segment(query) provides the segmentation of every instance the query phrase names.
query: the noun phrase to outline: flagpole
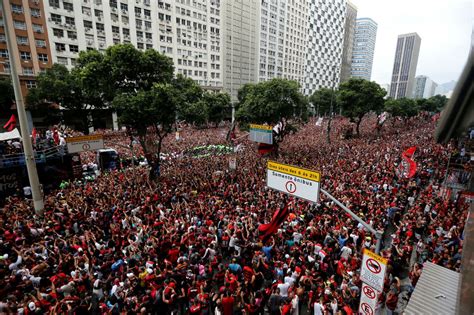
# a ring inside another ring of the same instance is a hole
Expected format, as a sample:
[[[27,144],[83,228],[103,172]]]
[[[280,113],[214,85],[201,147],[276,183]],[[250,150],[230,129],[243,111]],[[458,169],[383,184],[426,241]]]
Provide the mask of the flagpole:
[[[4,3],[10,4],[9,1],[0,0],[0,11],[3,12],[4,23],[4,27],[9,57],[12,81],[13,85],[17,110],[22,138],[24,152],[29,181],[32,192],[34,207],[36,214],[42,215],[44,211],[44,204],[37,172],[35,159],[29,132],[28,129],[26,112],[24,106],[24,101],[21,92],[20,82],[18,74],[16,61],[19,60],[19,55],[18,50],[13,43],[9,28],[13,24],[12,15],[6,13]]]

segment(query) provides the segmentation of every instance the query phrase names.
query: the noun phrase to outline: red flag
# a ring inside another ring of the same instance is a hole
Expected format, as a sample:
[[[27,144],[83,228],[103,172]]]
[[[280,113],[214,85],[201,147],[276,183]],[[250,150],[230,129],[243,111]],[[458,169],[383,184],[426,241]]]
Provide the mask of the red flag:
[[[58,145],[60,141],[58,129],[57,131],[57,128],[54,128],[53,134],[53,138],[54,142]]]
[[[273,145],[262,143],[258,143],[258,153],[261,155],[269,154],[275,150],[275,146]]]
[[[415,146],[409,148],[402,153],[402,160],[399,167],[397,171],[397,175],[400,177],[411,178],[415,175],[417,169],[417,165],[415,161],[412,159],[414,154],[416,150]]]
[[[270,237],[273,234],[277,231],[280,224],[284,222],[284,221],[288,215],[289,214],[288,205],[284,205],[286,206],[283,208],[278,209],[274,214],[271,222],[267,224],[260,224],[258,228],[259,232],[261,233],[259,237],[263,241],[261,242],[266,242]]]
[[[9,132],[13,130],[16,126],[16,118],[12,113],[12,115],[5,125],[2,127],[5,129]]]
[[[33,128],[32,133],[32,140],[33,144],[36,144],[36,140],[37,134],[36,128]]]

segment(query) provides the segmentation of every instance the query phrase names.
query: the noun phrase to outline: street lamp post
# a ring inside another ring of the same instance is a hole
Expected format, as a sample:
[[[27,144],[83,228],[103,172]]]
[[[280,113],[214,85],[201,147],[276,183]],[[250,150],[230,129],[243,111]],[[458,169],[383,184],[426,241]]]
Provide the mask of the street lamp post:
[[[334,108],[333,110],[333,101],[335,92],[336,78],[336,66],[332,66],[333,70],[332,93],[330,103],[330,110],[328,123],[327,132],[327,141],[330,145],[331,142],[330,137],[331,125]]]
[[[32,192],[34,207],[36,214],[41,215],[44,213],[44,204],[37,172],[35,158],[28,128],[26,112],[24,106],[24,101],[21,92],[20,82],[16,65],[16,60],[19,60],[18,51],[13,43],[9,28],[12,24],[12,15],[5,12],[6,7],[5,2],[9,5],[9,1],[0,0],[0,11],[3,12],[5,34],[9,56],[12,81],[19,121],[23,144],[25,159],[29,181]]]

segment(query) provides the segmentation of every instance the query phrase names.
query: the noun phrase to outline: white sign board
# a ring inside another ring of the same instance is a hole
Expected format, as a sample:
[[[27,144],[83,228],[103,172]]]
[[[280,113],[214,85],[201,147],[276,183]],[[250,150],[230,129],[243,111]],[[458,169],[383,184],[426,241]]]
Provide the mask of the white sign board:
[[[367,315],[374,315],[376,307],[379,294],[375,289],[365,283],[362,283],[361,297],[358,314]]]
[[[104,141],[102,135],[93,135],[89,136],[82,136],[76,137],[66,138],[67,147],[69,153],[74,153],[86,151],[93,151],[104,148]]]
[[[236,170],[237,160],[236,162],[236,157],[230,157],[229,160],[229,169],[234,170]]]
[[[249,136],[251,141],[260,143],[273,144],[273,128],[270,126],[262,125],[250,124]]]
[[[374,253],[367,249],[364,248],[362,265],[360,278],[364,282],[374,288],[380,292],[383,290],[385,276],[387,264],[387,259],[384,258]]]
[[[311,202],[318,203],[319,199],[320,183],[320,173],[305,169],[291,166],[270,161],[267,162],[267,186],[269,187],[296,197],[302,198]]]

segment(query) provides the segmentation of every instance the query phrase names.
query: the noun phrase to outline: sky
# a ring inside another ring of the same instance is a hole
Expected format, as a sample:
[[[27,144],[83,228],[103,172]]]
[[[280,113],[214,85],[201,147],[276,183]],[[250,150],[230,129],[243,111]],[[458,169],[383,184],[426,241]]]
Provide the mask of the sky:
[[[466,63],[471,45],[472,28],[474,12],[472,0],[349,0],[358,8],[357,17],[368,17],[373,19],[378,25],[373,67],[371,79],[380,84],[389,84],[394,60],[397,37],[400,34],[416,32],[421,38],[421,43],[416,75],[426,75],[439,84],[458,79]]]

